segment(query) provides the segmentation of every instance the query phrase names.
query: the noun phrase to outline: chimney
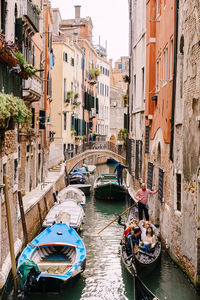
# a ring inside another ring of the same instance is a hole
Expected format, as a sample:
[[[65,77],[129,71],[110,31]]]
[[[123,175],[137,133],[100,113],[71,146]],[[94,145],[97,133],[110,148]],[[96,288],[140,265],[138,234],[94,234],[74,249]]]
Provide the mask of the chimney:
[[[81,6],[79,5],[74,6],[75,8],[75,19],[80,19],[80,10]]]

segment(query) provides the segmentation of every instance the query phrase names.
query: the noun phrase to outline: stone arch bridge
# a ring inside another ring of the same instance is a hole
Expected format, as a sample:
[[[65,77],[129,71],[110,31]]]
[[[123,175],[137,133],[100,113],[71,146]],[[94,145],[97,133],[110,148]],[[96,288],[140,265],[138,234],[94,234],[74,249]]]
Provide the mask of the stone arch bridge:
[[[98,155],[104,156],[115,159],[123,164],[126,164],[126,158],[123,156],[111,150],[107,149],[89,149],[91,150],[87,150],[71,158],[66,161],[66,172],[69,174],[76,165],[80,162],[86,158],[91,156]]]

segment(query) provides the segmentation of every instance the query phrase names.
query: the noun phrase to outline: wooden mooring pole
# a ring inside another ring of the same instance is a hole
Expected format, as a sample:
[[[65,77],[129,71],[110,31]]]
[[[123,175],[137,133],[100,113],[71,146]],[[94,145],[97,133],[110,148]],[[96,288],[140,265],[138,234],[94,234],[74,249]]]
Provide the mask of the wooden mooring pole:
[[[11,213],[9,200],[8,191],[8,187],[7,176],[5,175],[3,176],[4,186],[5,197],[6,211],[8,227],[8,232],[9,240],[10,252],[11,260],[12,272],[14,283],[14,289],[16,293],[18,289],[17,278],[17,271],[15,258],[14,245],[13,235],[11,217]]]
[[[18,198],[20,211],[21,217],[22,226],[23,232],[25,243],[25,245],[27,245],[29,241],[28,239],[28,235],[26,223],[23,204],[22,198],[21,191],[18,191]]]

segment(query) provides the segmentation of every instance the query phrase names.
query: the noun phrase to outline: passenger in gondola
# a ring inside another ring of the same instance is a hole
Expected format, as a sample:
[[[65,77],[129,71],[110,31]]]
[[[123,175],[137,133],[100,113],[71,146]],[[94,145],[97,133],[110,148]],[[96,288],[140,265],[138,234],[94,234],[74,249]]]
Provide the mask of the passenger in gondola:
[[[145,235],[143,240],[142,241],[142,245],[141,243],[140,249],[145,251],[146,252],[152,252],[155,247],[157,240],[156,242],[156,237],[151,226],[149,226],[146,230],[146,235]]]
[[[157,228],[149,221],[147,221],[141,220],[138,225],[140,227],[141,233],[141,240],[143,240],[146,234],[146,231],[148,227],[151,227],[152,228],[154,233],[156,232]]]
[[[130,228],[130,232],[128,234],[126,238],[127,242],[126,245],[127,253],[128,255],[132,254],[132,252],[136,250],[135,247],[137,244],[138,246],[141,239],[141,232],[139,226],[135,226]]]

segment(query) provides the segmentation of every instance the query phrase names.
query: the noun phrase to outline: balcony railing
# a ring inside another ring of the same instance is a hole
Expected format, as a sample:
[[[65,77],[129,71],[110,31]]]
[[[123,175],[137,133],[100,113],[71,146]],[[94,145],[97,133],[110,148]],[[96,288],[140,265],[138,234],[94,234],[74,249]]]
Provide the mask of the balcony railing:
[[[28,0],[24,1],[23,2],[22,14],[27,17],[27,18],[33,27],[36,32],[39,32],[39,28],[40,18],[38,11],[34,8],[32,2]]]
[[[27,79],[29,80],[23,80],[23,91],[22,95],[24,99],[29,101],[31,102],[35,102],[40,100],[42,92],[42,83],[41,79],[36,76],[32,76],[34,77]]]

